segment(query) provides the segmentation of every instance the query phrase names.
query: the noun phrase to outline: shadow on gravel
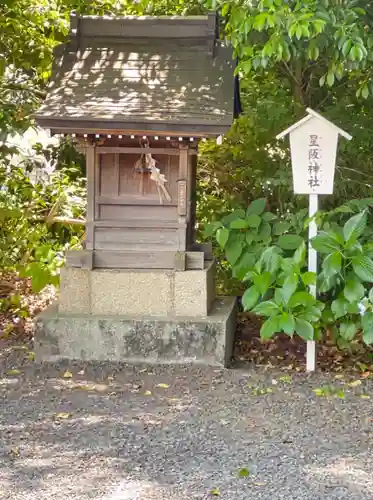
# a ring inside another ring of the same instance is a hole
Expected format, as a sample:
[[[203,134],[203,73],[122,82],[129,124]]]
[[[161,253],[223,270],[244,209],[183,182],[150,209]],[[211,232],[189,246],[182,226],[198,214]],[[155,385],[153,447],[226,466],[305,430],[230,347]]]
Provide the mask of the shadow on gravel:
[[[68,368],[50,368],[43,370],[24,370],[22,377],[1,379],[0,392],[3,401],[0,425],[0,498],[16,500],[167,500],[208,499],[212,490],[219,491],[221,499],[232,500],[336,500],[342,498],[350,500],[373,500],[373,469],[371,404],[352,395],[349,399],[315,398],[311,387],[324,381],[300,377],[290,385],[271,385],[271,375],[260,373],[244,374],[230,371],[166,369],[125,369],[121,371],[71,368],[71,376],[64,377]],[[270,388],[274,391],[258,395],[255,387]],[[248,469],[248,477],[238,477],[242,468]],[[373,389],[371,382],[367,381],[366,391]]]

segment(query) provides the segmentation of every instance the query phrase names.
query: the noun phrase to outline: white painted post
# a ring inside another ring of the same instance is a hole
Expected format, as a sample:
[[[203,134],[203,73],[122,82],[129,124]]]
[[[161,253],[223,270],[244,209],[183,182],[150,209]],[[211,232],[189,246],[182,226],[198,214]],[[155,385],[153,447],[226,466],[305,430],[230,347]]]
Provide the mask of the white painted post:
[[[311,239],[317,235],[317,225],[315,219],[312,219],[309,226],[309,241],[308,264],[308,269],[309,271],[317,274],[317,254],[316,250],[312,248]],[[307,353],[306,368],[308,372],[315,371],[316,365],[316,351],[315,341],[307,341]],[[318,194],[309,194],[309,217],[312,218],[314,217],[318,210]],[[310,285],[310,292],[316,299],[317,290],[315,285]]]

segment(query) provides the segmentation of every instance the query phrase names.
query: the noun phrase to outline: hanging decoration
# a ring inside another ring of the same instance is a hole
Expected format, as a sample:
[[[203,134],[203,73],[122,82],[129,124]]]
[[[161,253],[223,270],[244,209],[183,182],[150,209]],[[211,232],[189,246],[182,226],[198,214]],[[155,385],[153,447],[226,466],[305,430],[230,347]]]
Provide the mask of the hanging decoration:
[[[148,153],[143,153],[139,159],[135,164],[134,171],[140,175],[140,183],[139,190],[142,195],[149,192],[149,180],[155,182],[159,198],[160,205],[164,204],[164,199],[171,203],[172,199],[171,196],[166,186],[167,180],[164,174],[161,173],[159,168],[156,167],[156,160]],[[141,148],[149,148],[149,142],[147,138],[143,139],[139,141]]]

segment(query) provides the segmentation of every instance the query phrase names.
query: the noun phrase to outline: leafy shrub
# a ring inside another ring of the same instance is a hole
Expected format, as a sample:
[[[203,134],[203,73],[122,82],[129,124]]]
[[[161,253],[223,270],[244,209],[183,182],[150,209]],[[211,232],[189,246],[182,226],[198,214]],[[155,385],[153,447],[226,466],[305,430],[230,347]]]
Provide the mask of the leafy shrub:
[[[322,229],[310,243],[319,253],[319,275],[307,271],[307,229],[309,221],[305,209],[286,218],[266,210],[267,204],[266,199],[259,199],[252,202],[246,210],[235,210],[220,221],[212,222],[207,228],[207,234],[214,236],[232,269],[233,275],[244,283],[246,289],[242,297],[242,304],[245,310],[266,318],[260,332],[263,340],[269,340],[275,333],[284,332],[291,336],[295,333],[305,340],[320,339],[324,331],[332,331],[337,342],[342,346],[356,337],[362,329],[365,344],[373,344],[373,292],[370,288],[373,281],[373,247],[372,232],[367,225],[368,207],[350,218],[350,213],[363,205],[370,206],[372,200],[354,201],[327,214],[316,214]],[[320,295],[316,299],[310,292],[310,287],[316,285]],[[349,218],[345,220],[348,212]]]
[[[76,163],[64,164],[58,163],[59,169],[53,169],[49,173],[32,158],[21,164],[15,165],[9,156],[5,156],[0,161],[0,272],[16,272],[22,277],[31,277],[33,290],[37,292],[49,284],[58,284],[59,270],[64,260],[63,252],[67,249],[79,245],[83,232],[83,224],[77,223],[85,211],[85,188],[79,167]],[[39,169],[44,175],[36,177],[30,174]],[[60,148],[49,150],[50,159]],[[45,159],[47,151],[39,151]]]

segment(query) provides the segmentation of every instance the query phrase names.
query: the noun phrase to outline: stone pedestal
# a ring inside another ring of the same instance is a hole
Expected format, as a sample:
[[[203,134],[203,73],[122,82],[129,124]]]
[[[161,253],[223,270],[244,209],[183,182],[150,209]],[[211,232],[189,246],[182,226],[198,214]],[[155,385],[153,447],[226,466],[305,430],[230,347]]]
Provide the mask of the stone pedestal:
[[[231,358],[235,332],[235,298],[215,298],[215,267],[213,262],[206,262],[205,269],[179,272],[166,270],[115,270],[64,268],[61,274],[61,286],[59,302],[36,318],[35,347],[37,361],[54,361],[59,359],[104,360],[128,362],[171,363],[195,363],[219,366],[227,366]]]

